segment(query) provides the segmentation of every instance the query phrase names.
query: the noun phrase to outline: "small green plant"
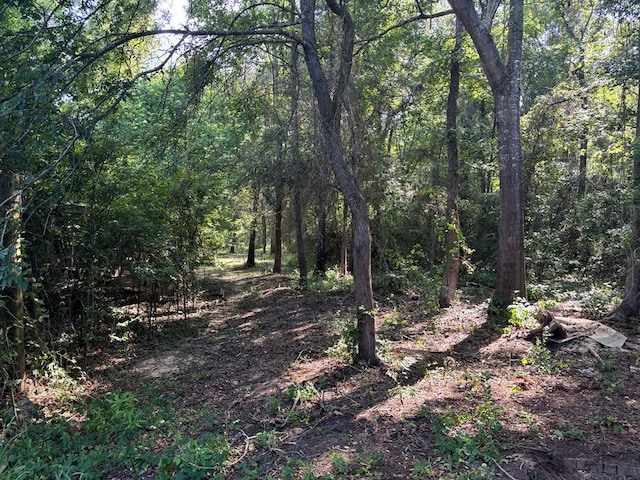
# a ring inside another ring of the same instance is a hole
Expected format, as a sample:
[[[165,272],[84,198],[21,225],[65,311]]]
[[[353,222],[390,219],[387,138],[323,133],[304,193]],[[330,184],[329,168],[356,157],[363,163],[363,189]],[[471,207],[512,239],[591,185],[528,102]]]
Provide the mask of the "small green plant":
[[[401,315],[396,309],[391,314],[384,318],[384,320],[378,331],[380,338],[390,340],[398,340],[401,338],[402,330],[409,325],[408,320]]]
[[[596,320],[602,319],[614,306],[620,302],[620,298],[610,283],[604,283],[599,286],[594,286],[588,291],[582,294],[580,303],[584,316],[589,319]]]
[[[357,456],[356,460],[359,465],[357,466],[355,474],[356,478],[375,479],[382,479],[382,473],[374,470],[375,465],[382,459],[382,452],[376,452],[366,451]]]
[[[511,305],[507,306],[508,320],[508,324],[518,329],[531,328],[538,325],[536,315],[544,305],[541,301],[534,304],[529,303],[526,298],[516,297]]]
[[[357,358],[358,350],[357,348],[360,331],[357,325],[357,320],[356,316],[352,315],[346,320],[340,322],[339,331],[339,340],[325,351],[331,357],[347,363],[353,363]]]
[[[442,458],[445,466],[453,472],[470,471],[475,473],[471,476],[458,478],[491,479],[493,470],[477,463],[490,464],[494,461],[499,461],[501,457],[500,451],[501,447],[500,434],[502,427],[500,417],[503,413],[502,409],[496,406],[492,398],[488,375],[480,375],[478,378],[482,387],[482,402],[477,405],[472,412],[456,414],[450,409],[434,418],[431,425],[434,436],[435,446]]]
[[[347,458],[337,453],[333,453],[332,456],[331,463],[333,471],[337,474],[343,475],[347,475],[350,470],[350,464]]]
[[[520,417],[524,424],[528,426],[530,434],[536,438],[540,433],[540,427],[534,415],[526,411],[522,411],[518,413],[519,418]]]
[[[208,434],[200,439],[185,439],[179,433],[175,439],[173,448],[167,450],[160,459],[158,468],[160,480],[177,479],[182,480],[223,479],[221,471],[229,454],[229,447],[225,438],[220,435]]]
[[[545,330],[541,338],[537,338],[529,353],[522,359],[522,364],[532,366],[535,371],[540,374],[556,374],[567,368],[566,364],[555,359],[546,344],[549,335]]]
[[[287,399],[293,401],[297,400],[301,402],[308,402],[313,400],[318,396],[318,392],[313,383],[309,381],[306,381],[301,384],[295,383],[288,388],[286,395]]]
[[[422,480],[432,478],[437,478],[430,461],[420,461],[413,465],[411,473],[411,479],[416,480]]]

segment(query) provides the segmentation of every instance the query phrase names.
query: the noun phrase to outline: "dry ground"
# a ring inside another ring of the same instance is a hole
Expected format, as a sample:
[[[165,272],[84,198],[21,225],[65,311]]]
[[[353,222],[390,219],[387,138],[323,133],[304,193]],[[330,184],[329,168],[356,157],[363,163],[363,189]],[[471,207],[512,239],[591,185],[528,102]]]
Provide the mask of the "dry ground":
[[[95,352],[91,374],[94,396],[113,388],[134,390],[154,384],[171,393],[172,408],[187,420],[193,411],[209,410],[221,422],[234,454],[226,470],[226,478],[282,478],[295,462],[299,472],[344,474],[339,478],[457,478],[435,447],[434,419],[457,418],[462,427],[486,408],[504,426],[498,437],[502,455],[500,465],[489,464],[496,478],[535,479],[640,478],[640,450],[639,355],[635,351],[606,349],[573,341],[548,360],[549,369],[565,363],[555,373],[539,373],[521,360],[531,353],[533,343],[488,324],[485,305],[463,297],[458,305],[433,315],[417,295],[388,297],[378,291],[378,329],[386,339],[381,349],[387,366],[376,368],[352,365],[327,355],[327,349],[337,343],[336,324],[347,318],[354,301],[348,293],[320,294],[300,291],[290,277],[239,269],[216,274],[208,284],[202,300],[187,322],[170,316],[157,323],[162,338],[123,347],[117,351]],[[581,314],[571,303],[559,305],[564,316]],[[202,428],[185,420],[184,429],[196,435]],[[215,298],[222,288],[225,299]]]

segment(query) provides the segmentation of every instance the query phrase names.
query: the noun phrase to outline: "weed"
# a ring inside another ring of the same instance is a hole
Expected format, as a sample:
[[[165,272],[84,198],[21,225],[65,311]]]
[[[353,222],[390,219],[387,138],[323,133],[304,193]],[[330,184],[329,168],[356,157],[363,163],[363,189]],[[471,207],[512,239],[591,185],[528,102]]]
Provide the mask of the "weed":
[[[599,286],[594,286],[588,291],[582,294],[580,303],[584,316],[589,319],[596,320],[602,319],[614,306],[620,302],[620,298],[610,283],[604,283]]]
[[[544,308],[544,301],[539,301],[534,304],[532,304],[522,297],[516,297],[511,305],[507,306],[508,320],[508,324],[518,329],[527,329],[536,327],[538,323],[536,316],[541,309]]]
[[[501,457],[500,453],[501,445],[499,437],[502,427],[500,420],[503,410],[495,405],[491,395],[491,391],[488,381],[490,376],[480,374],[477,378],[481,386],[483,402],[477,405],[472,413],[456,414],[450,409],[441,415],[437,415],[432,422],[432,430],[434,434],[434,443],[443,460],[443,465],[453,472],[470,471],[474,472],[472,476],[456,478],[493,478],[488,475],[493,471],[482,466],[478,467],[477,462],[490,463],[494,460],[499,461]]]
[[[556,374],[567,368],[567,364],[556,360],[549,349],[546,345],[546,341],[548,337],[548,333],[545,331],[542,336],[542,338],[537,338],[529,353],[522,360],[522,365],[531,365],[538,374]]]
[[[365,451],[357,456],[356,460],[359,465],[355,472],[356,478],[375,479],[382,479],[382,474],[374,470],[374,466],[382,459],[382,453],[378,452]]]
[[[351,315],[346,321],[341,321],[339,328],[339,340],[325,351],[331,357],[347,363],[352,363],[357,359],[358,349],[358,341],[360,333],[357,323],[357,319],[355,315]]]
[[[257,442],[259,446],[263,447],[267,447],[270,449],[278,448],[277,447],[280,443],[280,439],[279,439],[275,430],[259,432],[256,435]]]
[[[350,469],[350,465],[348,459],[337,453],[333,453],[331,461],[332,468],[335,473],[345,475],[349,473]]]
[[[436,478],[436,475],[432,467],[431,462],[427,461],[421,461],[414,464],[411,473],[411,478],[415,480],[420,480],[428,478]]]
[[[403,329],[409,325],[408,320],[401,315],[396,309],[391,314],[385,317],[378,333],[380,338],[388,340],[400,340]]]
[[[288,388],[286,395],[287,399],[293,401],[297,400],[301,402],[309,402],[316,398],[318,394],[318,392],[313,383],[309,381],[305,381],[301,385],[296,382]]]
[[[528,412],[522,411],[517,414],[522,420],[524,424],[528,426],[529,430],[529,433],[536,437],[540,434],[540,427],[535,416]]]
[[[178,433],[174,441],[174,446],[166,451],[160,459],[158,466],[160,480],[172,479],[191,480],[198,480],[207,478],[222,479],[223,477],[220,471],[224,465],[229,453],[229,447],[225,438],[220,435],[209,434],[200,439],[185,439]]]

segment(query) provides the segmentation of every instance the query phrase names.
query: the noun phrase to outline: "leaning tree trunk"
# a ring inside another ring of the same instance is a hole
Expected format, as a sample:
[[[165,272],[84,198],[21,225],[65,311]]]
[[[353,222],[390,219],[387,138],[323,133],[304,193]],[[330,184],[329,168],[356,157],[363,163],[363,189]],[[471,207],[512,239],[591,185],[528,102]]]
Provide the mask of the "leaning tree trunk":
[[[472,39],[480,58],[482,66],[492,90],[495,105],[499,155],[500,206],[497,275],[494,305],[505,308],[515,295],[526,295],[525,278],[524,211],[520,117],[520,87],[522,52],[524,7],[523,0],[509,0],[509,26],[506,57],[504,63],[488,27],[475,10],[473,0],[449,0],[450,4]]]
[[[0,328],[4,333],[1,345],[9,351],[13,350],[15,357],[11,365],[3,365],[4,360],[0,354],[0,368],[5,368],[11,379],[19,381],[19,389],[24,391],[26,376],[25,347],[24,300],[21,273],[22,269],[18,266],[21,261],[21,230],[20,226],[21,198],[20,192],[16,191],[16,176],[12,172],[0,171],[0,248],[7,254],[6,261],[0,268],[10,268],[11,271],[2,272],[2,277],[9,276],[7,286],[0,291]]]
[[[461,47],[462,24],[456,20],[455,46],[452,55],[452,61],[450,69],[450,81],[447,105],[447,129],[446,134],[448,158],[448,168],[446,214],[447,222],[445,236],[445,264],[443,281],[439,301],[441,307],[449,307],[455,299],[460,262],[460,226],[458,212],[457,199],[459,192],[459,169],[457,127],[458,102],[460,75],[460,63],[459,59]]]
[[[315,0],[301,0],[302,32],[305,61],[308,69],[317,103],[329,161],[339,187],[352,213],[353,231],[353,270],[355,289],[355,298],[358,309],[358,327],[359,331],[358,350],[359,357],[370,364],[379,364],[375,349],[375,325],[373,313],[373,297],[371,273],[371,239],[367,204],[357,184],[353,173],[348,167],[341,142],[339,120],[342,109],[342,99],[351,71],[355,34],[354,24],[345,3],[339,4],[334,0],[326,0],[327,5],[332,12],[342,18],[343,39],[338,76],[332,100],[328,82],[318,54],[315,31]]]

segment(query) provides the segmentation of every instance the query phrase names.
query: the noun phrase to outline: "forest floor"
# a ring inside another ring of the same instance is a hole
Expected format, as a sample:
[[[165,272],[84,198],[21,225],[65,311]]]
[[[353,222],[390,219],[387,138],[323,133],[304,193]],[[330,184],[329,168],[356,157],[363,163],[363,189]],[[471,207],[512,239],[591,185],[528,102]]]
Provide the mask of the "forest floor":
[[[347,287],[299,289],[293,276],[269,274],[266,270],[249,270],[231,266],[206,274],[203,292],[186,322],[180,314],[168,314],[154,321],[156,334],[144,341],[130,342],[93,352],[88,373],[91,396],[98,397],[113,390],[133,392],[142,398],[152,390],[171,406],[183,438],[197,438],[215,431],[225,436],[230,452],[219,474],[229,479],[353,479],[579,479],[640,478],[640,357],[635,350],[606,348],[577,339],[552,352],[511,330],[499,328],[487,321],[488,289],[465,288],[457,305],[434,313],[416,293],[390,295],[376,291],[378,306],[376,316],[384,367],[372,368],[344,361],[345,351],[339,347],[340,327],[349,317],[355,303]],[[577,302],[558,302],[553,311],[566,317],[581,315]],[[123,467],[105,477],[115,479],[139,478]],[[625,330],[631,342],[638,343],[638,331]],[[156,447],[172,440],[159,438]],[[157,478],[152,470],[143,478]]]

